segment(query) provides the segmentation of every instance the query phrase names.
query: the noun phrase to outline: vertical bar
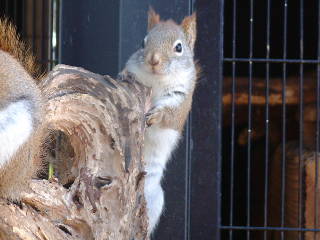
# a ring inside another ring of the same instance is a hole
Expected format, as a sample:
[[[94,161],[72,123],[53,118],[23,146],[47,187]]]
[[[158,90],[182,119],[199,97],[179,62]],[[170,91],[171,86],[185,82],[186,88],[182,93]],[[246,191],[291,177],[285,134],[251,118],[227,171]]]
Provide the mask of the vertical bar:
[[[42,20],[41,31],[41,43],[40,41],[41,48],[40,46],[41,52],[41,59],[42,65],[45,69],[45,71],[47,71],[51,70],[52,63],[51,52],[52,47],[51,43],[52,35],[52,28],[53,0],[47,0],[42,2],[41,10],[42,12],[41,16]],[[40,37],[40,35],[38,32],[38,37]]]
[[[50,42],[49,40],[50,51],[48,54],[50,61],[50,69],[52,69],[57,63],[58,65],[59,53],[59,47],[60,35],[59,28],[61,19],[60,18],[60,7],[59,0],[51,0],[51,7],[50,12],[51,16],[50,19],[50,32],[49,30]]]
[[[5,1],[5,15],[8,16],[9,16],[9,0]]]
[[[185,227],[184,225],[185,233],[185,240],[189,240],[191,239],[190,232],[190,216],[191,196],[191,181],[192,167],[191,169],[192,151],[191,147],[192,131],[191,125],[192,119],[192,112],[191,112],[188,117],[187,123],[186,126],[186,149],[185,147],[186,155],[186,163],[185,168],[186,172],[185,177],[185,202],[186,200],[185,207]]]
[[[236,83],[235,79],[236,69],[236,63],[234,60],[232,63],[232,90],[231,123],[231,157],[230,162],[231,160],[230,167],[230,214],[229,218],[230,218],[229,226],[233,226],[234,204],[234,162],[235,140],[235,105]],[[236,56],[236,27],[237,21],[236,23],[237,12],[236,7],[237,9],[237,1],[233,0],[233,19],[232,40],[232,57],[235,58]],[[229,231],[229,240],[233,240],[233,231],[231,228]]]
[[[320,119],[319,118],[320,98],[320,65],[318,62],[317,66],[317,77],[316,98],[316,127],[316,152],[315,159],[316,163],[315,176],[315,191],[314,189],[315,194],[314,209],[315,209],[314,222],[314,229],[318,228],[318,211],[319,213],[318,204],[318,196],[319,192],[318,187],[319,187],[318,182],[318,169],[319,165],[318,161],[319,161],[318,155],[319,151],[319,142],[320,144],[319,137],[319,123]],[[318,24],[318,32],[317,41],[318,39],[317,50],[317,58],[319,62],[320,58],[320,24]],[[320,1],[318,1],[318,23],[320,22]],[[314,232],[314,240],[316,240],[318,234]]]
[[[54,7],[53,11],[54,13],[53,26],[53,30],[54,36],[52,40],[53,50],[52,57],[53,55],[54,66],[59,63],[60,55],[61,38],[60,25],[62,24],[61,13],[61,5],[60,0],[54,0]]]
[[[13,19],[16,25],[18,24],[17,15],[17,9],[18,7],[17,0],[14,0],[13,9]]]
[[[25,10],[26,9],[25,5],[25,1],[22,1],[21,5],[22,7],[22,11],[21,9],[22,14],[21,23],[22,32],[22,36],[25,41],[26,38],[26,23],[25,25],[26,21]],[[28,44],[30,44],[29,41]]]
[[[58,33],[57,29],[58,23],[58,1],[56,0],[52,0],[51,11],[50,24],[51,30],[49,31],[50,37],[50,51],[49,55],[50,63],[50,69],[51,69],[57,64],[56,59],[57,61],[57,56],[58,48],[57,50],[58,38]]]
[[[303,218],[303,198],[303,169],[304,171],[303,162],[303,120],[304,122],[303,113],[303,64],[300,63],[299,92],[299,211],[298,220],[299,228],[302,228]],[[300,0],[300,59],[303,59],[304,55],[304,28],[303,30],[304,24],[304,9],[303,0]],[[301,240],[303,236],[301,230],[299,233],[299,240]]]
[[[190,217],[191,195],[191,184],[192,164],[191,166],[192,154],[191,144],[192,134],[192,129],[191,125],[192,121],[192,109],[189,114],[188,119],[186,125],[186,145],[185,149],[186,153],[185,152],[186,158],[186,162],[185,166],[186,170],[185,179],[185,213],[185,240],[190,240],[191,236],[190,235]],[[191,15],[193,11],[193,1],[189,0],[189,5],[188,14]]]
[[[53,60],[54,48],[54,41],[55,33],[54,35],[55,28],[54,30],[55,25],[54,21],[56,20],[55,17],[55,11],[56,9],[54,8],[55,4],[55,0],[50,0],[50,8],[48,12],[48,28],[49,28],[47,32],[48,36],[48,42],[47,61],[47,69],[50,70],[53,68],[54,64]]]
[[[282,80],[282,154],[281,175],[281,225],[282,229],[284,227],[285,219],[285,206],[286,198],[285,200],[286,182],[286,178],[285,180],[286,172],[286,86],[287,70],[287,66],[285,62],[284,61],[282,68],[282,75],[283,73]],[[288,0],[285,0],[284,5],[284,22],[283,29],[284,27],[283,36],[283,59],[287,59],[287,18]],[[285,232],[281,230],[281,240],[284,240]]]
[[[33,13],[32,18],[32,33],[31,31],[32,37],[31,35],[32,43],[32,50],[34,54],[34,55],[39,56],[36,53],[36,45],[35,41],[36,27],[36,18],[35,20],[36,12],[36,5],[35,0],[32,0],[32,9]],[[27,37],[30,38],[30,36]]]
[[[251,218],[250,216],[251,212],[250,206],[251,192],[251,145],[252,123],[252,104],[251,100],[252,96],[252,61],[250,61],[249,64],[249,79],[248,100],[248,136],[247,157],[247,202],[246,206],[247,210],[247,222],[246,224],[248,228],[250,226]],[[250,0],[250,38],[249,55],[250,60],[253,56],[253,4],[253,0]],[[250,230],[246,230],[247,236],[247,240],[251,239],[250,238]]]
[[[61,0],[56,0],[57,5],[57,9],[56,26],[56,51],[55,49],[56,55],[56,62],[57,64],[63,62],[61,61],[62,51],[62,34],[63,16],[62,12],[63,10],[63,3],[59,1]]]
[[[125,0],[119,0],[119,14],[118,12],[119,20],[119,33],[118,37],[119,41],[118,54],[118,72],[120,72],[122,68],[122,61],[123,63],[122,54],[122,47],[120,47],[120,43],[122,42],[122,34],[123,20],[121,16],[123,15],[122,10],[123,12],[123,1]]]
[[[223,62],[223,24],[224,4],[224,0],[204,0],[195,2],[198,15],[197,24],[198,28],[196,54],[203,69],[203,75],[201,80],[207,84],[199,84],[195,93],[192,115],[192,128],[195,129],[192,133],[192,174],[191,179],[192,183],[191,206],[191,240],[198,240],[220,239],[221,219],[221,177],[222,145],[222,110]],[[208,108],[210,112],[203,110]],[[205,118],[207,121],[200,121]],[[207,50],[209,46],[210,51]]]
[[[269,180],[268,176],[269,172],[269,94],[270,66],[269,62],[267,62],[266,65],[266,90],[265,95],[266,99],[265,128],[266,133],[265,138],[265,177],[264,198],[264,227],[267,227],[268,215],[268,192],[269,184],[268,186]],[[266,58],[269,59],[270,57],[270,16],[271,0],[267,0],[267,22],[266,37],[267,35],[266,44]],[[267,240],[267,231],[264,231],[264,240]]]

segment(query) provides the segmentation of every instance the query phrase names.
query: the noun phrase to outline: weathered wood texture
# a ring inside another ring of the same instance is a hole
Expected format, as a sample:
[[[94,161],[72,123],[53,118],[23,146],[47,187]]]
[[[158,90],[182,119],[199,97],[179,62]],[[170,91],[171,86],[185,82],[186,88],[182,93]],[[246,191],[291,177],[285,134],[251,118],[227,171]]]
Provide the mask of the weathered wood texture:
[[[64,65],[59,65],[42,81],[41,86],[47,98],[45,123],[48,128],[47,144],[48,152],[46,158],[54,162],[57,177],[56,181],[38,180],[32,180],[31,187],[33,192],[23,193],[22,207],[0,200],[0,239],[28,239],[65,240],[78,239],[115,240],[148,239],[147,232],[147,222],[143,192],[144,172],[142,155],[143,135],[145,126],[144,115],[146,109],[147,89],[130,79],[118,82],[107,76],[103,76],[89,72],[83,69]]]
[[[305,146],[300,159],[299,154],[299,142],[295,141],[286,143],[285,162],[284,182],[285,195],[284,193],[283,213],[285,217],[284,223],[285,227],[314,229],[320,227],[314,223],[319,222],[320,218],[319,212],[316,211],[317,197],[314,195],[320,191],[319,186],[320,178],[318,173],[320,165],[316,163],[320,158],[320,154],[315,152],[314,149]],[[282,149],[281,145],[277,150],[272,161],[270,183],[270,201],[269,222],[270,226],[276,227],[281,226],[281,219],[282,193],[282,169],[283,164],[282,159]],[[304,239],[308,240],[315,239],[320,240],[320,233],[307,231],[303,232],[293,231],[286,231],[284,234],[286,239],[299,239],[300,235]],[[281,231],[273,231],[271,239],[281,239]],[[299,221],[301,217],[301,226]]]

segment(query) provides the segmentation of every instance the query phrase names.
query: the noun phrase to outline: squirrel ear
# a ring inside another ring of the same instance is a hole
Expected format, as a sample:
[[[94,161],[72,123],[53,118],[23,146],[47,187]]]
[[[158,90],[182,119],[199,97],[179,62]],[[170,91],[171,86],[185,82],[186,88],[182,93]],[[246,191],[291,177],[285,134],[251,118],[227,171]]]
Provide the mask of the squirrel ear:
[[[159,14],[156,13],[152,7],[149,7],[148,16],[148,31],[150,31],[154,26],[160,22],[160,18]]]
[[[190,48],[193,49],[194,47],[195,42],[196,38],[196,14],[195,11],[192,15],[184,18],[181,24],[181,26],[183,29],[185,34]]]

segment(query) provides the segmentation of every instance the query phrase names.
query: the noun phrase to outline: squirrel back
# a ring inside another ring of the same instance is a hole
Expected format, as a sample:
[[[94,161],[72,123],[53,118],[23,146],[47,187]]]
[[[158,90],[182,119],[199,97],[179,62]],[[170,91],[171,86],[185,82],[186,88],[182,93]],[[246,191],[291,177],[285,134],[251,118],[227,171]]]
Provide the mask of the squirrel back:
[[[0,197],[15,200],[20,200],[20,191],[27,190],[29,182],[36,172],[40,163],[34,160],[39,158],[42,132],[43,128],[41,123],[42,115],[42,105],[43,105],[41,92],[34,79],[39,77],[39,69],[30,51],[22,41],[16,31],[15,27],[5,18],[0,21]]]

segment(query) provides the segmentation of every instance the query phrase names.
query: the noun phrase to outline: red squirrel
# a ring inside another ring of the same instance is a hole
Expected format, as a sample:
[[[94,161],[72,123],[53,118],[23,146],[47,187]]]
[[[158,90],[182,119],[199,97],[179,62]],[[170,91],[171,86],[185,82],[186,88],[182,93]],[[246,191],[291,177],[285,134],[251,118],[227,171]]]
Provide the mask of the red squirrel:
[[[151,109],[146,115],[146,122],[148,127],[145,132],[144,153],[146,175],[144,191],[147,204],[147,211],[149,222],[149,233],[152,233],[158,222],[162,212],[164,204],[164,194],[161,185],[161,180],[167,163],[180,138],[189,112],[191,108],[193,94],[196,82],[198,69],[194,60],[194,46],[196,38],[196,15],[194,14],[183,19],[180,25],[171,20],[161,21],[159,15],[154,10],[150,9],[148,15],[148,32],[143,42],[142,47],[133,54],[129,59],[122,74],[130,74],[134,76],[137,81],[151,88],[152,93],[151,98],[152,103]]]

